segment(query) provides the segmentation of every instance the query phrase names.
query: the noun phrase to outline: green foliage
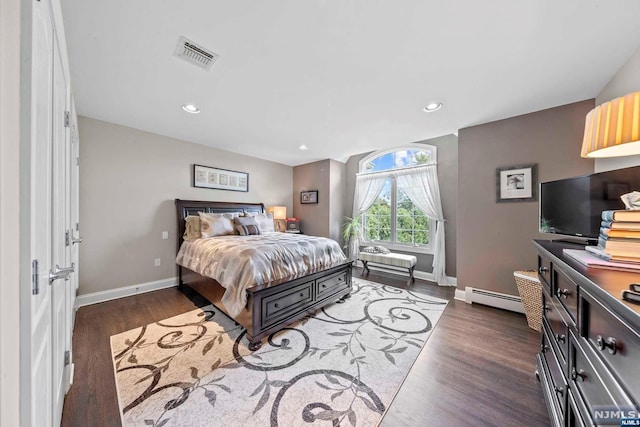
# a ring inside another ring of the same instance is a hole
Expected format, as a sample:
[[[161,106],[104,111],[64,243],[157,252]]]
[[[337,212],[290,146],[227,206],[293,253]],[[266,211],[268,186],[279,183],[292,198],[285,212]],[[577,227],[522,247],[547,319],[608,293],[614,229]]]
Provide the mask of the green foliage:
[[[345,222],[344,222],[342,230],[342,235],[345,241],[347,242],[353,237],[360,239],[362,238],[362,217],[363,216],[359,215],[353,218],[349,217],[344,217]]]
[[[428,244],[429,228],[429,219],[415,206],[404,192],[398,191],[398,197],[396,219],[396,242],[407,244]],[[365,240],[372,241],[391,242],[391,203],[384,197],[379,197],[365,214]]]

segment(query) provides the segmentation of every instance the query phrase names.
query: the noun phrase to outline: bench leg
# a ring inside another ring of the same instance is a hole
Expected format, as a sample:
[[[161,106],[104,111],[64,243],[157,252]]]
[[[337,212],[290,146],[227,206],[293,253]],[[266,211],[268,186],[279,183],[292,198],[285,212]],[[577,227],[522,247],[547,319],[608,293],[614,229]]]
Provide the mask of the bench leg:
[[[368,267],[368,261],[361,260],[363,264],[363,269],[361,275],[362,276],[366,271],[367,275],[368,275],[370,271]]]
[[[415,281],[414,272],[415,266],[413,266],[408,269],[409,271],[409,278],[407,284],[409,286],[416,282]]]

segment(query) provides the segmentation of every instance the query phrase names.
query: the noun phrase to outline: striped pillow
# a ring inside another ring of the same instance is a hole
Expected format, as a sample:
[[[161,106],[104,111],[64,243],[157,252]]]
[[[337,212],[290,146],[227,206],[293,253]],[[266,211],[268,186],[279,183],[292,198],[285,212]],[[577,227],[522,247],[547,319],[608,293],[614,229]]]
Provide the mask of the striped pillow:
[[[238,234],[242,236],[253,235],[258,235],[262,233],[254,217],[238,217],[234,219],[235,230]]]
[[[257,224],[251,224],[249,225],[237,225],[236,224],[235,229],[238,234],[242,236],[255,235],[259,235],[261,234],[260,229]]]

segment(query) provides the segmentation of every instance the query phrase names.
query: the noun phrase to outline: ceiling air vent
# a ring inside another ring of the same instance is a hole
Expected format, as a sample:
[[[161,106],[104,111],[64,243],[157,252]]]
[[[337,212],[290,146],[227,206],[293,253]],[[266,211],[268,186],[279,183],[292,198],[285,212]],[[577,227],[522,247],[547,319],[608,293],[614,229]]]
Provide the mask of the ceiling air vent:
[[[200,67],[206,70],[210,70],[219,55],[203,47],[198,45],[185,37],[181,36],[178,44],[174,53],[174,55],[184,60]]]

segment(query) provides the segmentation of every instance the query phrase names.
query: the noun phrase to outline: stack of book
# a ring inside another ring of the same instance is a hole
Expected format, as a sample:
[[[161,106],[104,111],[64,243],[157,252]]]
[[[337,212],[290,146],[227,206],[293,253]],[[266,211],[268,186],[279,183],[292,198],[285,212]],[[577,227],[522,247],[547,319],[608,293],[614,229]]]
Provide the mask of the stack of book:
[[[594,254],[610,261],[631,262],[640,263],[640,210],[617,210],[615,211],[603,211],[599,238],[597,247],[587,247],[586,249]]]

